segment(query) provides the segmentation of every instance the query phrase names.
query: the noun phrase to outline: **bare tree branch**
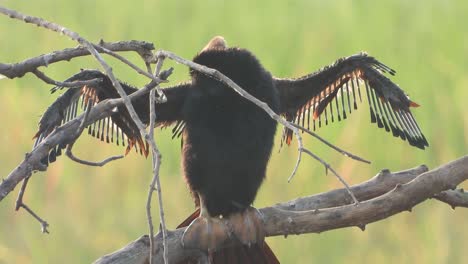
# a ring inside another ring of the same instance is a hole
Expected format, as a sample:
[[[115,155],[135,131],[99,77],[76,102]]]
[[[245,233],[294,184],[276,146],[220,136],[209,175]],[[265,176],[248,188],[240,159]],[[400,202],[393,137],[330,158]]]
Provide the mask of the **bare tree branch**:
[[[53,63],[64,61],[69,61],[73,58],[90,55],[90,52],[84,47],[80,46],[75,48],[68,48],[63,50],[57,51],[32,58],[22,61],[22,62],[10,64],[0,63],[0,74],[1,74],[11,79],[21,77],[28,72],[32,72],[36,69],[42,66],[46,67]],[[151,50],[154,50],[154,45],[148,42],[131,40],[133,41],[129,41],[111,42],[109,43],[102,41],[98,45],[112,51],[118,52],[129,51],[134,51],[140,54],[151,54]],[[4,13],[5,8],[0,7],[0,13]]]
[[[338,147],[325,140],[325,139],[319,136],[319,135],[304,127],[291,122],[290,122],[292,126],[293,126],[310,135],[314,137],[329,147],[335,150],[341,154],[352,159],[363,162],[364,163],[370,164],[371,162],[353,154]]]
[[[30,177],[28,177],[23,180],[23,182],[17,198],[16,203],[15,210],[17,211],[21,208],[25,209],[28,213],[34,217],[41,225],[41,232],[44,233],[49,233],[48,229],[49,224],[35,213],[31,208],[24,203],[23,199],[26,187]]]
[[[36,77],[49,84],[62,87],[81,87],[87,85],[94,85],[102,81],[100,78],[84,81],[63,82],[56,81],[47,76],[46,74],[42,72],[37,69],[36,69],[31,72],[36,76]]]
[[[156,81],[160,81],[157,76],[152,75],[152,74],[145,71],[140,68],[134,64],[124,57],[112,51],[105,48],[101,47],[97,45],[93,45],[94,48],[98,51],[109,55],[115,58],[128,65],[129,66],[138,73],[152,80]]]
[[[46,233],[48,234],[49,232],[47,228],[48,228],[49,224],[34,212],[30,207],[23,203],[21,203],[18,208],[22,208],[24,209],[31,215],[39,222],[40,222],[41,226],[41,231],[42,233]]]
[[[451,190],[445,191],[435,195],[434,198],[438,200],[448,204],[454,209],[457,207],[461,207],[468,208],[468,192],[467,192],[462,189],[459,189],[455,190]]]
[[[398,172],[392,173],[386,169],[380,171],[377,175],[365,182],[352,186],[351,189],[358,199],[362,201],[368,200],[382,195],[386,193],[397,185],[407,183],[414,179],[421,174],[428,171],[428,168],[424,165],[418,167]],[[285,210],[292,211],[302,211],[336,207],[351,204],[353,203],[345,189],[338,189],[327,192],[299,198],[288,202],[276,204],[275,207]]]
[[[355,205],[356,203],[356,206],[359,202],[349,187],[349,186],[346,182],[343,177],[342,177],[326,162],[318,156],[313,153],[307,149],[303,148],[300,148],[299,151],[307,154],[324,165],[325,167],[325,173],[327,174],[329,169],[332,172],[344,186],[349,195],[352,199]],[[288,180],[289,183],[291,179],[291,176]]]
[[[311,233],[317,233],[340,228],[356,226],[363,230],[367,224],[381,220],[404,211],[409,211],[416,205],[442,192],[445,196],[452,197],[454,192],[461,191],[449,191],[468,178],[468,155],[426,173],[427,168],[422,166],[409,170],[395,173],[391,173],[387,170],[380,173],[370,180],[351,188],[360,199],[367,199],[356,206],[350,204],[349,196],[345,195],[346,191],[342,189],[303,198],[270,207],[259,209],[263,215],[267,236],[272,236]],[[146,263],[149,253],[149,236],[143,236],[116,252],[99,258],[95,264]],[[202,253],[196,251],[182,248],[181,239],[184,227],[168,233],[167,239],[170,249],[169,256],[169,263],[176,263],[188,257],[195,257]],[[156,251],[156,261],[162,261],[162,252]],[[159,234],[154,238],[157,244],[162,244],[161,234]]]
[[[164,263],[169,263],[167,257],[169,249],[167,245],[167,233],[164,214],[161,187],[159,175],[159,170],[161,163],[161,155],[156,145],[154,135],[154,131],[156,116],[155,104],[156,98],[155,89],[151,89],[149,98],[150,110],[150,118],[149,133],[145,135],[149,138],[145,139],[150,143],[152,150],[153,176],[148,193],[148,196],[146,206],[150,237],[154,237],[154,232],[151,213],[151,204],[153,191],[157,188],[161,227],[161,231],[163,235],[163,257]],[[162,65],[164,61],[164,58],[160,58],[157,62],[156,68],[155,69],[154,76],[159,76],[161,71]],[[149,263],[152,264],[154,260],[153,255],[155,247],[153,240],[150,240],[150,252]]]

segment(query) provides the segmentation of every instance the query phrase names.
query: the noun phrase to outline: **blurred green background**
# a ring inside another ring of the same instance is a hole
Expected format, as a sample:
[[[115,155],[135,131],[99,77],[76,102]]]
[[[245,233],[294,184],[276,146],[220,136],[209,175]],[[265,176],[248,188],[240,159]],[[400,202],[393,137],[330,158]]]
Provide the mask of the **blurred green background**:
[[[370,124],[366,105],[347,121],[321,129],[320,134],[340,147],[373,161],[370,166],[346,158],[310,138],[305,139],[305,145],[328,161],[352,184],[363,182],[385,167],[395,171],[425,164],[432,168],[466,154],[468,145],[468,116],[465,109],[468,96],[468,3],[464,1],[391,0],[379,1],[176,1],[90,1],[30,1],[4,0],[0,4],[28,14],[39,16],[66,26],[92,41],[143,40],[154,42],[157,47],[171,51],[190,59],[214,35],[223,35],[230,45],[244,47],[254,52],[268,70],[278,77],[298,76],[314,71],[338,58],[364,50],[398,71],[394,79],[421,107],[413,111],[431,145],[426,151],[416,149]],[[150,159],[144,159],[133,153],[124,159],[100,168],[82,166],[62,157],[44,173],[35,174],[30,182],[25,199],[27,203],[50,223],[50,235],[41,234],[39,224],[24,211],[14,212],[15,191],[0,204],[0,263],[86,263],[123,246],[147,232],[145,205],[151,174]],[[467,209],[452,210],[449,206],[433,201],[428,201],[415,209],[368,226],[365,232],[352,228],[308,235],[267,238],[282,263],[462,263],[468,256]],[[22,79],[0,80],[0,119],[2,132],[0,136],[0,175],[5,178],[30,149],[39,116],[57,96],[49,94],[49,86],[28,74]],[[255,207],[261,207],[302,196],[342,187],[334,177],[325,175],[323,168],[315,161],[305,157],[294,180],[288,184],[287,180],[296,159],[295,146],[278,152],[278,143],[268,169],[268,176],[257,197]],[[15,62],[44,53],[77,45],[65,37],[0,15],[0,62]],[[180,162],[180,142],[171,140],[168,131],[158,131],[157,140],[163,154],[161,177],[168,227],[173,228],[193,211],[193,204],[181,175]],[[76,146],[75,153],[83,158],[96,161],[116,153],[122,153],[124,149],[99,143],[85,135]],[[55,64],[44,70],[49,76],[59,80],[65,79],[82,68],[98,68],[97,64],[87,57]],[[109,58],[120,79],[142,87],[146,80]],[[185,80],[189,77],[185,67],[176,64],[172,84]],[[158,221],[157,206],[153,205],[154,221]],[[127,54],[131,58],[142,66],[135,54]]]

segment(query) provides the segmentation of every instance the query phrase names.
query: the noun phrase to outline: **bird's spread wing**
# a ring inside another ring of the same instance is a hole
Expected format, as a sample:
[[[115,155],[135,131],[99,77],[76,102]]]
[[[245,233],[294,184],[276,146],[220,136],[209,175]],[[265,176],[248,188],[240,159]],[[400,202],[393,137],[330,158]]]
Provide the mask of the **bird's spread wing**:
[[[428,146],[428,142],[422,133],[409,108],[420,106],[408,98],[401,88],[382,74],[386,73],[394,75],[395,71],[365,53],[360,54],[340,59],[330,66],[324,68],[315,73],[296,79],[283,79],[275,78],[275,84],[280,94],[281,106],[281,113],[287,120],[310,129],[312,119],[313,129],[325,124],[347,118],[353,109],[357,109],[358,102],[362,102],[362,97],[366,96],[369,104],[371,121],[395,136],[408,141],[410,145],[423,149]],[[284,129],[282,140],[289,144],[292,137],[292,131]],[[360,91],[365,90],[366,95]]]
[[[93,70],[83,70],[65,81],[69,82],[97,79],[101,80],[95,85],[88,85],[69,88],[48,108],[39,121],[39,128],[34,138],[36,138],[35,146],[41,142],[57,127],[73,119],[85,111],[87,107],[95,105],[101,101],[107,99],[120,97],[107,76],[99,71]],[[148,144],[142,139],[138,128],[130,116],[125,106],[120,106],[114,114],[109,117],[100,120],[88,126],[86,130],[90,135],[108,143],[114,143],[118,145],[127,146],[126,154],[133,148],[138,152],[146,156],[148,155]],[[155,108],[157,113],[156,121],[157,125],[167,126],[175,122],[180,122],[181,118],[181,111],[187,90],[191,84],[182,84],[175,86],[163,90],[168,101],[156,104]],[[133,105],[142,122],[149,125],[149,99],[147,94],[135,99]],[[61,145],[50,151],[48,159],[43,160],[43,163],[53,162],[56,158],[67,145]],[[121,85],[128,95],[138,90],[121,82]],[[55,87],[50,91],[54,92],[64,87]]]

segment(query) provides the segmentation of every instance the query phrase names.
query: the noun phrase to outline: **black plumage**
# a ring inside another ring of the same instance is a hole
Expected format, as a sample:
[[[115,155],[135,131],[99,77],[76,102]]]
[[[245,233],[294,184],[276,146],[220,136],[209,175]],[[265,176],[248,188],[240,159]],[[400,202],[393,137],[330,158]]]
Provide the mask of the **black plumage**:
[[[185,175],[192,191],[203,196],[209,214],[213,216],[222,215],[227,216],[231,213],[241,210],[251,205],[262,180],[265,176],[266,166],[272,149],[276,123],[261,109],[239,95],[230,88],[216,80],[195,71],[191,71],[192,86],[186,98],[182,113],[185,124],[183,139],[183,164]],[[194,62],[216,69],[224,74],[257,98],[265,102],[276,112],[279,108],[279,98],[274,86],[271,75],[264,69],[253,55],[246,50],[233,48],[228,50],[218,49],[204,51],[194,58]]]
[[[157,117],[156,126],[176,125],[173,130],[174,137],[182,136],[183,171],[197,206],[205,207],[210,217],[220,216],[227,217],[238,212],[242,212],[251,205],[264,178],[273,145],[276,123],[261,109],[241,96],[219,81],[195,71],[190,70],[191,81],[164,89],[168,101],[156,104]],[[314,130],[316,118],[320,128],[322,113],[325,113],[325,124],[328,124],[328,111],[334,123],[334,112],[338,115],[337,120],[346,119],[346,105],[350,114],[353,108],[357,110],[356,89],[361,102],[361,86],[365,85],[372,122],[417,147],[424,149],[428,144],[409,108],[418,105],[411,101],[399,87],[382,74],[386,73],[395,74],[393,70],[368,55],[363,53],[340,59],[332,65],[306,76],[295,79],[284,79],[272,77],[251,52],[238,48],[227,48],[223,38],[216,37],[193,59],[197,63],[218,70],[254,96],[268,104],[274,111],[282,115],[289,121],[309,127],[312,116]],[[49,133],[63,122],[77,116],[78,101],[82,99],[81,108],[89,104],[93,105],[107,98],[117,98],[118,95],[107,76],[98,71],[84,70],[66,81],[102,79],[98,85],[69,89],[50,106],[40,120],[36,144],[40,143]],[[128,141],[127,153],[134,147],[138,147],[143,154],[148,155],[148,148],[125,108],[121,106],[109,119],[90,126],[89,133],[107,142],[116,135],[115,143],[119,145],[119,134],[122,142]],[[149,124],[149,100],[147,95],[136,99],[133,103],[136,111],[145,124]],[[285,129],[282,139],[289,145],[292,137],[291,131]],[[53,149],[45,163],[54,161],[58,151]],[[137,89],[126,84],[121,84],[128,95]]]
[[[401,116],[411,116],[410,107],[418,107],[419,105],[409,99],[402,89],[385,76],[384,72],[394,75],[395,71],[365,53],[362,53],[339,59],[335,63],[316,72],[296,79],[286,79],[274,78],[275,87],[280,94],[280,112],[289,121],[299,124],[303,111],[311,111],[314,119],[318,119],[320,124],[322,114],[328,105],[332,106],[332,99],[341,96],[343,120],[347,118],[346,111],[346,105],[351,115],[352,108],[357,109],[357,102],[355,93],[356,85],[359,95],[361,86],[365,84],[371,117],[371,123],[377,123],[379,128],[384,128],[387,132],[392,131],[387,124],[389,120],[382,108],[389,111],[389,115],[397,120],[398,124],[393,132],[393,136],[399,136],[402,140],[407,140],[410,145],[423,149],[428,146],[428,142],[415,121],[412,127],[409,121],[405,123]],[[285,129],[283,139],[289,144],[292,138],[292,131]],[[351,106],[351,96],[353,96],[353,106]],[[395,135],[398,130],[400,135]],[[387,105],[386,109],[381,105]],[[308,106],[312,102],[312,107]]]

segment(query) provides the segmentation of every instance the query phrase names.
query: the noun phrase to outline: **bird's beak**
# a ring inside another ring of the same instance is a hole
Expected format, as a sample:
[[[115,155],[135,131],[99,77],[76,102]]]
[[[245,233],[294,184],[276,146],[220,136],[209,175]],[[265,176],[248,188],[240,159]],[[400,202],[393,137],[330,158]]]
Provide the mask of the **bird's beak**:
[[[227,49],[227,43],[223,37],[221,36],[217,36],[213,38],[208,42],[208,44],[200,51],[203,52],[209,50],[222,50]]]

